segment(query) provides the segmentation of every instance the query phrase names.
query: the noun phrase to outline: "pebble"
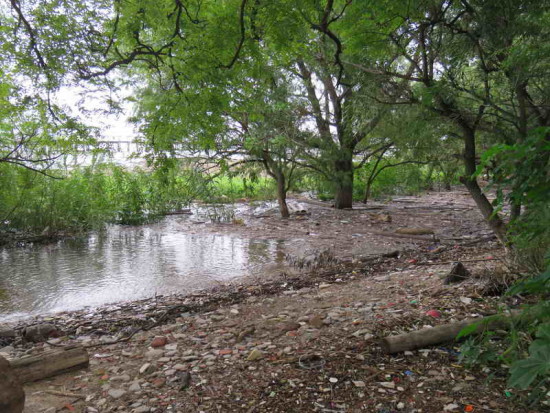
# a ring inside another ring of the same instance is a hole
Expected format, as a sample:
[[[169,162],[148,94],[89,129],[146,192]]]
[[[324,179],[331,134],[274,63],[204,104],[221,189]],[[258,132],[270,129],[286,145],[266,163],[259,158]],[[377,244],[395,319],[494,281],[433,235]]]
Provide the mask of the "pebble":
[[[143,375],[146,374],[152,373],[155,369],[155,367],[150,363],[146,363],[142,365],[139,370],[139,373]]]
[[[131,379],[129,375],[128,374],[124,374],[122,375],[110,377],[112,378],[110,380],[115,382],[118,381],[125,382],[129,382]]]
[[[135,382],[132,382],[128,389],[128,390],[132,392],[136,392],[141,390],[141,386],[139,382],[137,381],[133,381]]]
[[[247,361],[254,361],[262,359],[264,357],[263,353],[259,350],[257,349],[253,349],[249,354],[247,358]]]
[[[114,399],[117,399],[121,397],[127,392],[121,389],[111,389],[108,391],[108,395]]]
[[[323,321],[323,318],[319,315],[314,315],[314,316],[310,318],[308,322],[309,324],[310,325],[315,328],[320,329],[325,325]]]
[[[362,388],[366,387],[366,385],[364,381],[353,381],[354,386],[357,387]]]
[[[151,343],[151,347],[155,348],[164,347],[167,343],[168,341],[166,337],[164,336],[156,336]]]
[[[164,351],[159,349],[151,349],[145,353],[145,358],[148,359],[153,359],[162,357],[164,355]]]

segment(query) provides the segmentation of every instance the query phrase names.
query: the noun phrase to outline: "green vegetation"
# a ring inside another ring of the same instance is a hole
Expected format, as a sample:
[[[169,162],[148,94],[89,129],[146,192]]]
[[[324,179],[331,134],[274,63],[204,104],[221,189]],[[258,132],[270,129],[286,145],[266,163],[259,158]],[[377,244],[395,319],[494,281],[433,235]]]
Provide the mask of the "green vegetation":
[[[41,232],[89,229],[106,222],[141,223],[197,199],[215,201],[276,195],[282,217],[289,217],[286,195],[290,189],[316,190],[320,197],[333,199],[336,208],[350,208],[354,199],[366,202],[373,196],[416,192],[440,179],[445,187],[458,180],[468,191],[485,220],[509,256],[519,278],[536,277],[548,267],[549,236],[550,104],[550,0],[349,1],[345,0],[199,1],[146,0],[142,1],[13,0],[0,11],[0,48],[5,56],[0,63],[0,209],[3,226]],[[59,105],[66,88],[104,91],[102,102],[110,113],[118,113],[124,105],[116,91],[129,89],[134,109],[132,119],[152,170],[130,172],[117,167],[99,166],[66,172],[53,169],[63,156],[74,154],[78,145],[94,145],[101,132],[83,121],[102,112],[75,104]],[[547,306],[541,315],[514,330],[511,350],[497,356],[512,364],[512,384],[524,386],[546,380],[547,369],[534,369],[547,345]],[[537,290],[523,291],[533,302],[526,315],[548,296],[547,282]],[[491,203],[478,177],[486,171],[498,198]],[[198,172],[204,165],[219,174],[216,179]],[[178,153],[190,154],[184,168],[176,159]]]

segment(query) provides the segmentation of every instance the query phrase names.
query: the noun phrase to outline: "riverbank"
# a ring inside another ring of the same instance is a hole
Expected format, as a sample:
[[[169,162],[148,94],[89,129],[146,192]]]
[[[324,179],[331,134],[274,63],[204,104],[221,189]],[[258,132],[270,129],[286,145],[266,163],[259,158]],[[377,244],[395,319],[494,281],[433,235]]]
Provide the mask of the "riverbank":
[[[458,362],[456,346],[447,345],[411,351],[393,356],[385,355],[377,343],[385,336],[495,312],[500,299],[480,295],[486,280],[476,278],[499,267],[493,259],[499,251],[487,245],[481,249],[455,249],[428,261],[414,252],[395,258],[381,258],[365,267],[339,267],[295,279],[281,280],[259,285],[233,286],[188,297],[166,297],[101,309],[94,314],[78,313],[62,314],[39,321],[56,324],[62,336],[49,341],[57,346],[77,344],[89,346],[90,369],[73,372],[26,386],[28,400],[26,412],[67,411],[97,412],[234,411],[372,411],[385,412],[398,411],[421,412],[464,411],[472,406],[478,411],[526,411],[524,406],[518,406],[505,385],[505,372],[491,369],[469,370]],[[435,265],[436,261],[446,262],[456,259],[480,259],[468,265],[475,277],[457,286],[445,286],[437,275],[448,272],[448,264]],[[15,347],[14,352],[38,353],[50,345],[26,345]],[[137,327],[143,327],[129,341],[108,344],[133,333]],[[438,317],[427,315],[428,310],[438,310]]]
[[[444,198],[429,194],[424,197],[407,197],[380,210],[335,211],[321,205],[284,222],[274,215],[247,219],[246,225],[207,225],[202,230],[236,232],[269,236],[265,226],[271,226],[275,237],[296,237],[296,233],[320,226],[344,245],[332,250],[331,260],[313,259],[300,273],[281,273],[264,278],[244,278],[189,295],[171,295],[74,312],[38,317],[11,325],[17,338],[1,351],[10,357],[40,353],[53,346],[85,345],[90,356],[90,367],[27,385],[27,413],[66,411],[89,412],[233,412],[276,412],[301,411],[345,412],[366,411],[387,412],[497,411],[522,412],[529,411],[507,386],[505,369],[468,369],[458,361],[458,347],[448,344],[391,355],[384,354],[378,341],[386,336],[496,312],[503,299],[492,295],[506,276],[500,257],[502,252],[494,242],[486,239],[484,226],[467,227],[479,219],[474,208],[464,206],[465,198],[445,194]],[[51,324],[59,337],[47,340],[52,344],[24,342],[22,335],[25,328],[33,324]],[[460,284],[445,285],[442,280],[454,261],[463,261],[473,276]],[[370,238],[384,247],[384,252],[349,255],[349,246],[361,245],[357,240]],[[400,228],[432,229],[433,234],[409,234],[412,238],[390,237]],[[440,200],[435,206],[430,196]],[[330,238],[322,242],[335,244]]]

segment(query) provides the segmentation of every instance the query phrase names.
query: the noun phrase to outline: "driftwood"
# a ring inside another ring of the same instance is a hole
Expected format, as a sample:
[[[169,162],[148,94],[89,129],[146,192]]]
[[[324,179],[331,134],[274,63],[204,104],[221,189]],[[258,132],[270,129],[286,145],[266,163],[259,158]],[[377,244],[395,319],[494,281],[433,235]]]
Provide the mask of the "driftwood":
[[[386,353],[391,354],[430,346],[442,343],[454,341],[461,330],[466,327],[475,323],[479,323],[473,333],[479,333],[485,330],[505,329],[509,326],[505,319],[496,319],[490,320],[486,318],[472,318],[461,321],[429,328],[393,336],[386,337],[381,340],[380,344],[382,348]]]
[[[413,239],[432,242],[436,242],[440,241],[435,237],[435,235],[428,236],[418,235],[413,235],[403,234],[384,232],[371,232],[371,234],[376,235],[384,236],[385,237],[400,238]]]
[[[13,369],[7,360],[0,356],[0,412],[7,413],[20,413],[24,410],[25,395],[22,384],[19,381]]]
[[[21,383],[32,382],[60,374],[75,369],[84,368],[89,365],[89,357],[87,351],[81,347],[67,347],[67,348],[48,350],[42,353],[23,357],[18,359],[11,360],[10,363],[13,370]]]

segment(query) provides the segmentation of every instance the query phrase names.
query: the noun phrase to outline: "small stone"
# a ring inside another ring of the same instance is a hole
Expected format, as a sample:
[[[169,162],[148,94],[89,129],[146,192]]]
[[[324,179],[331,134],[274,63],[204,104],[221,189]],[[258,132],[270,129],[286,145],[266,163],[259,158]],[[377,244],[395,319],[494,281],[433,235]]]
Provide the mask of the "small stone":
[[[53,337],[59,337],[61,333],[53,324],[45,323],[27,327],[24,329],[23,334],[25,340],[35,342],[41,342]]]
[[[166,379],[164,378],[155,378],[157,379],[153,380],[152,384],[155,388],[159,388],[165,385],[166,381]]]
[[[319,289],[325,289],[330,287],[331,285],[332,284],[324,283],[325,282],[319,284]]]
[[[164,351],[160,349],[151,349],[145,353],[145,358],[150,360],[151,359],[157,359],[163,356],[164,355]]]
[[[403,410],[405,407],[405,403],[401,402],[400,402],[396,405],[396,409],[399,410]]]
[[[189,372],[181,372],[178,379],[179,386],[179,390],[181,391],[186,389],[190,384],[191,380],[191,376]]]
[[[0,338],[15,338],[16,336],[16,332],[13,328],[6,326],[0,326]]]
[[[332,383],[337,383],[338,381],[338,379],[334,377],[330,377],[332,378],[329,378],[329,382]]]
[[[111,389],[108,391],[108,395],[114,399],[117,399],[121,397],[127,392],[121,389]]]
[[[124,374],[122,375],[110,377],[112,378],[109,380],[116,382],[118,381],[123,382],[129,382],[131,379],[129,375],[128,374]]]
[[[459,300],[464,304],[468,305],[472,303],[472,299],[468,297],[460,297]]]
[[[446,411],[453,411],[458,409],[459,407],[460,406],[454,403],[450,403],[445,406],[443,410]]]
[[[151,347],[155,348],[164,347],[167,343],[168,339],[164,336],[156,336],[151,343]]]
[[[249,354],[247,358],[247,361],[256,361],[261,359],[265,356],[263,354],[260,350],[256,349],[253,349]]]
[[[142,406],[135,408],[133,411],[133,413],[146,413],[150,412],[150,407],[146,406]]]
[[[155,367],[150,363],[145,363],[140,367],[139,372],[141,375],[145,375],[153,372],[154,370],[155,372]]]
[[[394,382],[392,381],[388,382],[379,382],[379,385],[382,387],[390,389],[395,389],[396,386]]]
[[[137,381],[133,381],[135,382],[132,382],[128,389],[129,391],[133,392],[137,392],[141,390],[141,386],[139,382]]]
[[[361,388],[367,387],[366,386],[366,385],[364,381],[353,381],[354,386]]]
[[[314,315],[314,316],[310,318],[308,322],[309,324],[310,325],[315,328],[320,329],[325,325],[323,322],[323,317],[322,317],[319,315]]]
[[[302,325],[296,322],[291,321],[287,322],[281,323],[277,325],[278,330],[279,330],[284,333],[291,331],[293,331],[299,329],[301,326]]]

